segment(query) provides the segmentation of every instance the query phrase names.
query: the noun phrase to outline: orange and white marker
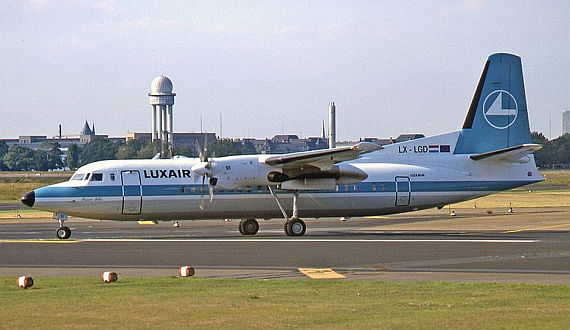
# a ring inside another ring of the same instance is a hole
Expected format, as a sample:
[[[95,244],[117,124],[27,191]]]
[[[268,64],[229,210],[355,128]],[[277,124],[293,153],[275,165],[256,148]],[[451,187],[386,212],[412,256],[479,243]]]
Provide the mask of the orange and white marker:
[[[101,274],[101,278],[102,282],[107,283],[109,283],[117,281],[118,277],[116,273],[114,272],[110,272],[106,271],[108,272],[104,272]]]
[[[181,267],[180,267],[178,272],[181,277],[190,277],[194,275],[195,273],[195,269],[189,266],[183,266]]]
[[[34,283],[32,277],[24,276],[20,276],[18,279],[18,287],[25,288],[32,287]]]

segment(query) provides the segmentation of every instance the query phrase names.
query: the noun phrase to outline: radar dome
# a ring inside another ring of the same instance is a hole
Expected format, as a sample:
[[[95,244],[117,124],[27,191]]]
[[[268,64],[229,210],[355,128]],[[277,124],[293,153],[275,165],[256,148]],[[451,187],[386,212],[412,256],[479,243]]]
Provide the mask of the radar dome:
[[[172,93],[173,87],[173,85],[170,79],[163,75],[157,77],[152,81],[151,86],[151,94],[168,94]]]

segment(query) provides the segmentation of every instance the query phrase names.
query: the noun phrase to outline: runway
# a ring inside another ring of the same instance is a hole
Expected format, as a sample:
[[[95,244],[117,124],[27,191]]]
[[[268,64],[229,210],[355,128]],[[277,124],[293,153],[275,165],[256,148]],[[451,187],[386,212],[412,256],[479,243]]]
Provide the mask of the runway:
[[[298,238],[287,237],[283,232],[281,220],[260,221],[261,231],[254,237],[241,236],[237,230],[237,220],[229,222],[219,221],[181,222],[177,229],[167,222],[154,225],[139,225],[135,223],[77,220],[68,222],[73,232],[71,240],[54,240],[55,221],[44,220],[33,223],[0,223],[0,273],[11,274],[17,271],[30,270],[61,274],[82,274],[93,269],[120,269],[126,274],[146,276],[175,275],[174,270],[183,265],[192,265],[203,277],[258,277],[262,278],[303,277],[298,268],[330,268],[353,279],[394,279],[409,278],[413,280],[434,279],[500,280],[505,279],[570,283],[570,240],[568,230],[444,230],[438,221],[468,224],[473,221],[484,221],[478,216],[466,217],[460,220],[444,218],[422,222],[424,227],[429,223],[438,225],[427,228],[412,230],[379,229],[410,226],[421,228],[416,223],[419,217],[429,218],[429,214],[372,219],[358,218],[343,222],[333,219],[307,220],[308,230],[305,236]],[[521,213],[519,223],[528,217]],[[521,226],[530,226],[525,221]]]

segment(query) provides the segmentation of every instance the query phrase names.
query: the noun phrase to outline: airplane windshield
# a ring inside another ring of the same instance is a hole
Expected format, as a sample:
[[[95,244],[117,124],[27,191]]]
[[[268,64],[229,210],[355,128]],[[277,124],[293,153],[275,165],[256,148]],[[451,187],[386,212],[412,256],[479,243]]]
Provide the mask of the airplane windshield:
[[[83,178],[85,174],[83,173],[77,173],[73,175],[70,180],[74,181],[75,180],[83,180]]]

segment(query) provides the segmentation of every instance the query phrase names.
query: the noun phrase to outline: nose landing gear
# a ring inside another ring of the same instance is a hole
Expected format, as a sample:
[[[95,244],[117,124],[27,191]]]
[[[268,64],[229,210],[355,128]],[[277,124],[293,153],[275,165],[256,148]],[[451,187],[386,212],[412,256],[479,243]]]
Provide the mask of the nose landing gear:
[[[68,239],[71,235],[71,231],[69,227],[64,226],[60,226],[56,231],[56,236],[60,239]]]
[[[64,220],[65,222],[68,218],[67,214],[61,213],[59,212],[55,214],[55,218],[59,221],[59,226],[57,230],[56,229],[56,234],[57,238],[62,239],[68,239],[71,235],[71,231],[69,227],[65,226],[64,225]]]

